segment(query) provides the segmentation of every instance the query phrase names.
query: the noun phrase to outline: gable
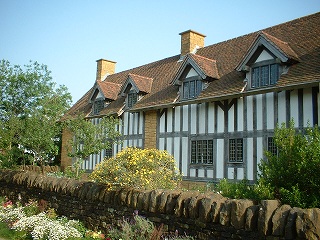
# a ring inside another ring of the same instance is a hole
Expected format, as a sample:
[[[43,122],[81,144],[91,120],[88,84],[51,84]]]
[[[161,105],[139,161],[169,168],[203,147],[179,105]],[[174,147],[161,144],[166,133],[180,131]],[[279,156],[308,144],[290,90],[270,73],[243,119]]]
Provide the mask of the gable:
[[[286,42],[282,41],[275,37],[265,33],[262,31],[258,33],[258,34],[254,41],[247,51],[247,52],[236,68],[237,71],[247,71],[247,66],[250,65],[258,59],[258,56],[262,58],[267,58],[271,59],[271,56],[273,56],[273,59],[277,58],[283,63],[292,63],[288,60],[297,60],[296,54]]]
[[[264,50],[263,50],[255,61],[255,63],[265,61],[274,59],[274,55],[273,57],[268,51]]]

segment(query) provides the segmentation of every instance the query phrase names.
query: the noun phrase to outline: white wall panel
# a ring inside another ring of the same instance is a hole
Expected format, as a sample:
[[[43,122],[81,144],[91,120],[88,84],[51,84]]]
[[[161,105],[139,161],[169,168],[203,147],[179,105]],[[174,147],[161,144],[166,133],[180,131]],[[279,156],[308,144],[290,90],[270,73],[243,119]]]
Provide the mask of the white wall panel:
[[[126,111],[123,116],[123,122],[124,120],[123,124],[124,130],[124,135],[128,135],[128,114]]]
[[[310,89],[304,89],[303,92],[303,117],[304,127],[307,127],[309,121],[310,126],[313,126],[313,120],[312,107],[309,106],[312,106],[312,90]],[[320,105],[318,105],[319,107],[320,109]]]
[[[274,127],[274,98],[273,93],[267,93],[266,96],[266,114],[267,120],[266,118],[267,124],[267,129],[273,129]]]
[[[183,119],[183,131],[188,131],[188,120],[189,122],[188,115],[188,107],[189,106],[185,105],[181,107],[183,107],[183,117],[182,115]]]
[[[180,123],[181,115],[180,117],[181,113],[180,111],[181,107],[179,106],[177,107],[175,107],[175,116],[174,127],[174,131],[176,132],[180,132]]]
[[[190,169],[190,177],[196,177],[196,170],[194,169]]]
[[[218,109],[217,114],[218,114],[217,119],[218,123],[217,121],[217,130],[219,133],[224,132],[224,112],[219,106]]]
[[[188,165],[189,161],[189,157],[188,159],[189,153],[188,155],[189,151],[188,146],[189,146],[188,142],[188,138],[187,137],[183,137],[182,140],[182,154],[181,158],[183,159],[182,164],[182,172],[185,176],[187,173]]]
[[[224,172],[224,160],[223,162],[224,156],[224,140],[222,139],[218,139],[217,142],[217,149],[216,166],[216,177],[219,178],[223,178],[226,176],[223,176]]]
[[[237,122],[238,127],[238,131],[243,131],[244,128],[243,123],[244,125],[243,116],[243,98],[239,98],[241,99],[238,99],[237,104],[238,104],[237,106],[237,110],[238,120],[237,118],[238,124]]]
[[[240,180],[244,179],[244,168],[237,168],[237,179]]]
[[[139,126],[138,128],[139,124],[139,113],[134,113],[134,134],[138,134],[138,130]]]
[[[164,140],[166,139],[162,138],[159,138],[159,150],[164,150]]]
[[[226,174],[228,174],[227,178],[230,179],[234,179],[234,168],[228,168],[228,173]]]
[[[199,124],[198,122],[199,128],[199,133],[201,134],[205,133],[205,129],[206,117],[206,106],[204,103],[199,105]]]
[[[252,96],[248,96],[247,99],[247,129],[248,131],[252,131],[253,129],[253,98]]]
[[[196,116],[197,112],[197,106],[196,104],[192,104],[191,107],[191,134],[196,134],[196,126],[197,114]]]
[[[209,179],[213,179],[214,170],[210,169],[208,169],[207,172],[207,178]]]
[[[262,158],[263,160],[264,155],[264,151],[267,149],[263,149],[263,139],[264,138],[260,137],[258,138],[257,139],[257,166],[258,166],[261,160]],[[258,167],[257,168],[258,170]]]
[[[214,124],[215,126],[214,117],[214,105],[213,103],[209,103],[208,114],[208,133],[214,133]]]
[[[262,98],[262,94],[258,94],[260,95],[257,95],[256,99],[256,103],[257,109],[256,107],[257,123],[257,130],[262,130],[263,128],[263,111]]]
[[[160,133],[164,133],[165,127],[166,114],[165,113],[161,113],[163,114],[160,116],[160,121],[159,125],[160,123],[159,129]]]
[[[234,105],[229,109],[228,114],[228,130],[229,132],[233,132],[234,130]]]
[[[248,138],[247,141],[247,150],[246,148],[247,154],[247,179],[249,180],[253,180],[253,150],[252,152],[253,146],[253,140],[252,138]]]
[[[167,138],[167,142],[166,149],[172,156],[173,154],[172,143],[173,139],[171,138]]]
[[[172,132],[173,126],[173,121],[172,108],[169,108],[167,112],[167,132]]]
[[[179,167],[180,151],[180,139],[179,137],[175,137],[174,139],[174,143],[173,156],[174,157],[176,166]]]
[[[280,123],[286,122],[286,102],[285,91],[281,91],[278,95],[278,122],[280,126],[282,124]]]
[[[198,177],[204,177],[205,176],[204,171],[204,169],[198,169]]]

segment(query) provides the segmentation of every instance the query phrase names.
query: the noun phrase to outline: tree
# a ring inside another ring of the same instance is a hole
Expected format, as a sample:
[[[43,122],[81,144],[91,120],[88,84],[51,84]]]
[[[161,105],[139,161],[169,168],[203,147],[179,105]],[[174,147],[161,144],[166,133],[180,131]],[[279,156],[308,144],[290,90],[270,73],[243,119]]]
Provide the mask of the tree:
[[[76,177],[78,177],[80,167],[83,161],[88,158],[91,154],[95,154],[100,152],[104,149],[110,149],[114,143],[119,142],[121,134],[117,131],[116,127],[119,123],[118,119],[111,116],[101,117],[98,124],[93,124],[90,119],[86,119],[83,115],[78,115],[74,118],[72,118],[65,121],[65,127],[72,133],[74,137],[70,140],[70,144],[73,149],[68,149],[69,156],[78,159],[75,163],[76,173]]]
[[[17,154],[15,154],[14,149],[20,149],[22,153],[28,152],[34,155],[34,160],[43,165],[50,157],[58,151],[55,142],[61,131],[61,127],[58,121],[71,104],[71,96],[64,85],[58,86],[52,81],[51,73],[47,68],[47,66],[36,62],[31,62],[23,68],[18,65],[12,66],[9,61],[0,60],[0,123],[0,154],[3,160],[7,161],[8,166],[12,165],[17,162]]]
[[[260,183],[268,185],[272,187],[277,197],[284,203],[288,203],[292,206],[303,207],[320,207],[320,132],[318,126],[310,127],[301,132],[297,132],[294,128],[294,124],[292,121],[288,129],[283,123],[281,127],[276,127],[274,138],[275,143],[278,149],[278,154],[274,155],[270,152],[266,153],[267,159],[266,161],[262,161],[259,167],[260,169]]]

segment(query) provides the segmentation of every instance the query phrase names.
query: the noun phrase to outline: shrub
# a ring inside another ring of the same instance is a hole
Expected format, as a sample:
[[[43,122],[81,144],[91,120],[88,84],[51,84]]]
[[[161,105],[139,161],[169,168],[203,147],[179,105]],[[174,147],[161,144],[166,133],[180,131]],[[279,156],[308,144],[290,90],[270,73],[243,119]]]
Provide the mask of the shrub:
[[[260,178],[262,183],[271,187],[274,191],[276,197],[280,199],[284,203],[289,204],[293,206],[305,208],[320,207],[320,132],[318,127],[308,128],[302,132],[297,132],[294,128],[294,124],[292,120],[288,128],[283,124],[275,130],[274,140],[278,150],[278,154],[274,155],[270,152],[266,152],[267,160],[261,162],[259,166],[260,172]]]
[[[94,181],[108,184],[111,188],[134,187],[134,188],[149,189],[163,188],[170,189],[176,188],[181,180],[181,176],[176,167],[174,158],[166,151],[162,151],[155,149],[126,148],[115,156],[114,158],[105,159],[97,165],[94,171],[88,177]]]
[[[224,197],[225,197],[237,199],[250,199],[254,200],[273,199],[273,194],[267,186],[258,183],[253,185],[248,183],[250,182],[249,181],[245,179],[238,182],[233,182],[226,179],[222,179],[216,186],[215,184],[214,191],[221,193]]]

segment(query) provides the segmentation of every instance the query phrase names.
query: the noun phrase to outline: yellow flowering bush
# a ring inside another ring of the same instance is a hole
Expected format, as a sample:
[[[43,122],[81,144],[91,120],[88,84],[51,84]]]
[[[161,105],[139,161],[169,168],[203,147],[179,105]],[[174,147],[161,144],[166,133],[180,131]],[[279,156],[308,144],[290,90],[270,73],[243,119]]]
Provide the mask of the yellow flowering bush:
[[[172,189],[177,187],[182,178],[175,164],[174,157],[167,152],[155,149],[126,148],[114,157],[105,159],[100,163],[96,165],[95,170],[89,175],[89,179],[99,182],[108,184],[111,189],[129,187],[144,189]]]

